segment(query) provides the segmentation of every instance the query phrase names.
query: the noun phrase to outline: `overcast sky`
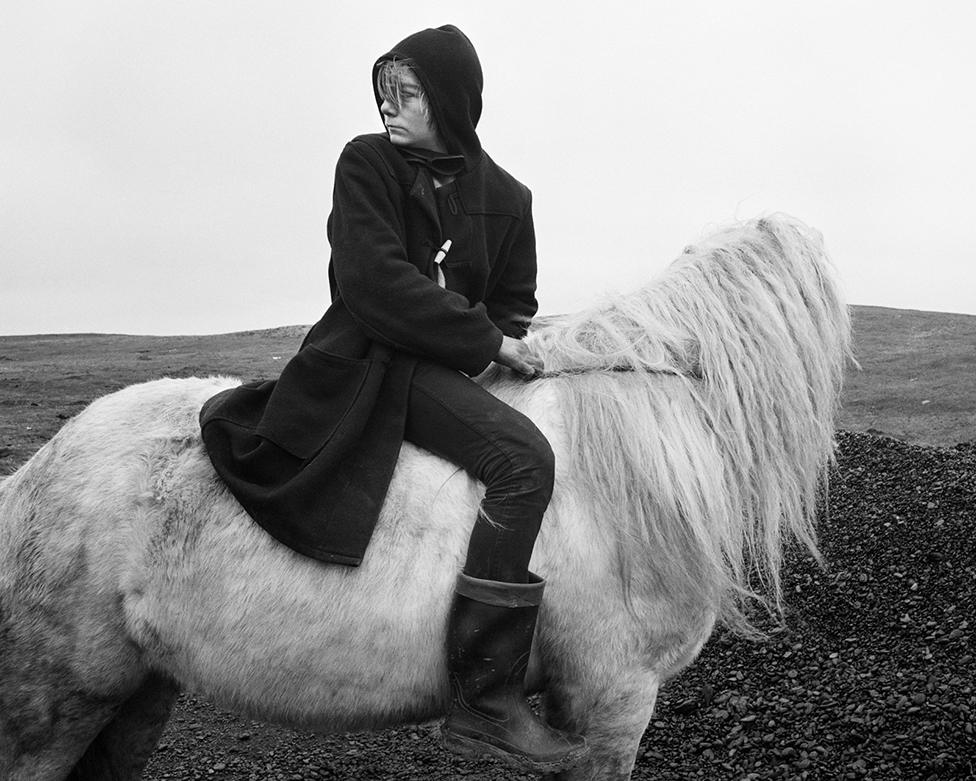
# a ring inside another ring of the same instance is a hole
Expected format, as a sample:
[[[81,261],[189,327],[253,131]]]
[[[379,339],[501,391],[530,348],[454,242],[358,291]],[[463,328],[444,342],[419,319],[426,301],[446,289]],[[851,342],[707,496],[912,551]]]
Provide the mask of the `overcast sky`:
[[[349,137],[381,129],[368,78],[374,59],[408,34],[428,26],[456,23],[473,39],[485,71],[484,115],[478,131],[489,154],[533,190],[540,261],[540,302],[544,314],[572,310],[644,283],[711,227],[773,211],[790,213],[821,229],[851,303],[976,314],[976,2],[782,2],[537,2],[500,0],[407,2],[140,2],[3,0],[0,46],[0,334],[78,332],[209,333],[315,322],[328,303],[326,222],[335,160]]]

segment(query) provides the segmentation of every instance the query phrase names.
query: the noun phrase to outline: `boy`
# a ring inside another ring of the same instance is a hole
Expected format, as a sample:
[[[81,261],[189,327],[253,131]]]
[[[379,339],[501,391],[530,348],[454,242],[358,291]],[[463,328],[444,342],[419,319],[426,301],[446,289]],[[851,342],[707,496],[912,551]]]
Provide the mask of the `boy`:
[[[332,213],[329,219],[331,305],[276,382],[227,391],[209,402],[202,413],[205,440],[215,466],[255,520],[286,545],[325,561],[358,565],[378,515],[403,439],[456,463],[486,485],[448,621],[448,657],[452,702],[441,732],[444,746],[467,755],[490,753],[530,770],[549,773],[575,764],[586,752],[584,739],[551,728],[536,717],[523,696],[523,684],[544,582],[528,571],[532,549],[552,492],[554,465],[551,447],[533,422],[470,380],[495,360],[530,378],[544,365],[521,341],[536,310],[536,256],[530,192],[483,153],[476,130],[481,111],[482,72],[475,50],[463,32],[451,25],[412,34],[374,63],[373,92],[386,132],[361,136],[347,144],[337,163]]]

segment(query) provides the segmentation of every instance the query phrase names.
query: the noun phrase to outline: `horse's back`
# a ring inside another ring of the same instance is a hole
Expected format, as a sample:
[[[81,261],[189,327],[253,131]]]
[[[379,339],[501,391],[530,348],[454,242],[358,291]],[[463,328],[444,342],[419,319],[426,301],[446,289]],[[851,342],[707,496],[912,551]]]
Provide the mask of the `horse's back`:
[[[134,386],[98,400],[76,417],[3,488],[20,504],[0,558],[17,559],[30,547],[35,567],[4,576],[12,594],[30,578],[44,598],[46,613],[98,635],[73,642],[77,649],[95,648],[94,659],[105,659],[105,689],[132,685],[109,666],[113,658],[134,677],[149,672],[161,674],[229,706],[270,720],[343,730],[435,715],[444,699],[443,636],[450,597],[483,489],[460,469],[405,442],[382,513],[363,563],[357,568],[327,564],[301,556],[274,540],[254,524],[216,475],[200,440],[197,416],[203,402],[234,380],[161,380]],[[560,578],[541,538],[535,561],[556,580]],[[545,534],[576,539],[548,522]],[[536,407],[552,407],[541,396]]]
[[[35,607],[47,604],[50,622],[67,626],[103,599],[108,606],[116,600],[122,579],[131,559],[132,542],[146,507],[154,462],[166,461],[164,453],[179,453],[193,447],[195,436],[190,423],[197,400],[228,380],[164,380],[131,387],[99,399],[71,420],[25,464],[0,484],[0,596],[11,611],[32,601]]]

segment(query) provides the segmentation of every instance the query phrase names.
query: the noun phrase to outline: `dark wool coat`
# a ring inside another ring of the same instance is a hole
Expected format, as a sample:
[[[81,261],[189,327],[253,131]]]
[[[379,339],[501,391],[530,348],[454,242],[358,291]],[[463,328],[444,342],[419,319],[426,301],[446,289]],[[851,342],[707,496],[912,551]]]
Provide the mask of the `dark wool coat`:
[[[431,360],[473,376],[483,371],[497,354],[504,335],[521,338],[535,312],[535,242],[529,191],[480,150],[465,149],[465,170],[455,178],[460,212],[468,228],[464,246],[446,257],[450,290],[438,286],[433,258],[444,240],[430,171],[395,148],[384,134],[358,136],[343,149],[336,170],[333,211],[328,224],[332,255],[329,273],[333,303],[312,329],[277,381],[256,382],[226,391],[209,400],[201,412],[203,439],[215,468],[254,520],[283,543],[304,554],[325,561],[356,565],[361,561],[380,510],[399,453],[413,367],[418,357]]]

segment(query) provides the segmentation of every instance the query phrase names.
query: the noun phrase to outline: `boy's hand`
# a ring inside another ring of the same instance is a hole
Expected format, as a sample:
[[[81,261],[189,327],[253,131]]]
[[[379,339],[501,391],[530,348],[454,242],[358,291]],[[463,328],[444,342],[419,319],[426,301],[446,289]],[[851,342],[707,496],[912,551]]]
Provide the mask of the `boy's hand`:
[[[528,378],[544,372],[544,362],[542,358],[531,351],[525,343],[505,335],[495,361],[512,369]]]

